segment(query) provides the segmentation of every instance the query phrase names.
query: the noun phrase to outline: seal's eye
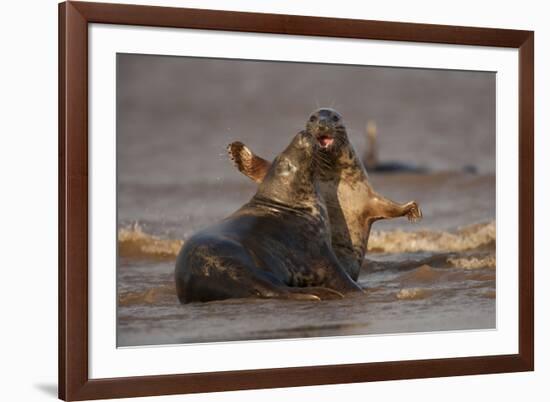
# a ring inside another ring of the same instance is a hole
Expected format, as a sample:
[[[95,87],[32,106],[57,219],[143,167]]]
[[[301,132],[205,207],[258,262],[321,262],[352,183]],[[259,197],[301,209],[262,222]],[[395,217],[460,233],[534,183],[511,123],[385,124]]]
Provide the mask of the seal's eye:
[[[309,119],[310,122],[314,122],[316,120],[316,116],[314,115],[312,115]]]
[[[339,120],[339,116],[337,115],[333,115],[332,118],[333,121],[336,122]]]

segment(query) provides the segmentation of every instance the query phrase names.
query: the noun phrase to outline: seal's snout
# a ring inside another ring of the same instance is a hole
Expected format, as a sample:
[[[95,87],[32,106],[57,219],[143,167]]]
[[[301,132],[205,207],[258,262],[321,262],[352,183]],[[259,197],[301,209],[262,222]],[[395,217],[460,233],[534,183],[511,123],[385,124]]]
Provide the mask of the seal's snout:
[[[319,119],[317,123],[317,127],[318,131],[323,132],[329,131],[330,129],[330,122],[325,119]]]
[[[321,119],[323,120],[318,120],[316,125],[312,130],[318,143],[321,148],[326,149],[333,145],[334,139],[334,128],[330,122],[326,121],[326,119]]]

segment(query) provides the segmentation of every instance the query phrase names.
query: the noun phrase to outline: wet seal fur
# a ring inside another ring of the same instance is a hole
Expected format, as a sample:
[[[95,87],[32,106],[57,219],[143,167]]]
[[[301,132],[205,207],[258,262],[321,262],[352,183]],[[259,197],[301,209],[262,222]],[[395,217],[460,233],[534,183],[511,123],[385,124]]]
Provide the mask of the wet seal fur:
[[[333,253],[326,207],[320,194],[317,176],[316,156],[318,147],[314,137],[306,132],[300,132],[285,150],[273,161],[255,195],[250,201],[226,219],[215,225],[200,231],[187,240],[180,251],[176,261],[175,276],[177,294],[181,303],[251,297],[314,300],[338,298],[349,292],[362,292],[361,288],[350,278]]]
[[[327,207],[331,230],[332,246],[335,254],[343,267],[352,279],[357,280],[367,249],[368,241],[372,224],[378,220],[406,216],[411,222],[422,218],[421,210],[415,201],[400,204],[390,200],[379,194],[370,185],[367,173],[348,138],[342,116],[332,108],[321,108],[312,113],[306,123],[306,132],[314,137],[319,142],[319,176],[320,190]],[[256,155],[241,142],[234,142],[228,146],[228,152],[238,170],[256,182],[261,184],[272,164]]]

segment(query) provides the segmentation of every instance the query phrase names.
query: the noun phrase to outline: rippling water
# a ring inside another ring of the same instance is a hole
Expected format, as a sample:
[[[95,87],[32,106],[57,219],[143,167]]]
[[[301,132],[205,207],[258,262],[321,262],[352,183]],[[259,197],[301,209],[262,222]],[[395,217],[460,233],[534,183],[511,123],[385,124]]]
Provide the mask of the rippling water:
[[[259,63],[129,55],[119,55],[117,83],[118,237],[118,346],[278,338],[289,338],[495,328],[496,287],[495,224],[494,74],[487,73],[309,65],[305,68],[293,63]],[[173,277],[175,257],[180,247],[193,232],[229,215],[252,197],[256,186],[233,169],[224,152],[227,143],[240,139],[269,160],[282,150],[300,127],[309,112],[321,104],[335,106],[344,116],[352,141],[360,154],[365,151],[364,128],[367,119],[374,119],[379,127],[381,158],[426,166],[431,174],[370,175],[375,190],[399,202],[418,200],[425,218],[414,225],[403,218],[375,223],[359,280],[367,294],[335,301],[307,302],[272,300],[236,300],[180,305],[176,297]],[[462,166],[473,166],[478,173],[464,173]]]
[[[461,199],[451,193],[446,200],[441,200],[440,209],[432,215],[424,206],[424,222],[449,220],[448,225],[455,220],[453,206],[460,205],[469,213],[468,207],[478,206],[477,216],[482,222],[452,229],[437,229],[435,224],[409,224],[405,218],[375,224],[359,283],[368,290],[365,295],[337,301],[307,302],[272,300],[236,300],[180,305],[176,296],[173,277],[175,258],[186,237],[193,232],[181,226],[178,237],[165,235],[175,231],[170,222],[124,222],[119,230],[118,302],[118,346],[237,340],[413,332],[494,328],[496,288],[495,223],[490,217],[494,206],[487,194],[487,186],[494,182],[494,177],[481,177],[473,175],[449,174],[446,181],[463,187]],[[439,188],[439,175],[413,178],[406,174],[401,181],[392,176],[392,182],[401,183],[398,190],[408,192],[413,199],[417,191],[427,192],[427,181],[432,183],[431,195]],[[192,227],[201,227],[217,217],[197,209],[186,222],[193,222]],[[227,200],[244,196],[239,186],[227,186]],[[416,181],[425,182],[421,189],[403,189]],[[203,200],[212,199],[205,193]],[[373,177],[373,181],[386,179]]]

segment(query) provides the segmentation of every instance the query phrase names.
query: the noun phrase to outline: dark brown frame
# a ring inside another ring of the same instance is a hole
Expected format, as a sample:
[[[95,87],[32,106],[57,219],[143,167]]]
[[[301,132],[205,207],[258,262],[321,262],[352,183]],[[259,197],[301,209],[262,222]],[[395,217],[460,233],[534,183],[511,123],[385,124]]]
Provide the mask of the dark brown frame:
[[[76,400],[205,392],[419,378],[525,371],[534,371],[534,273],[533,269],[534,217],[534,32],[526,31],[312,17],[98,3],[67,2],[59,5],[59,398],[66,400]],[[99,23],[319,36],[506,47],[519,49],[519,262],[519,354],[509,355],[287,368],[101,379],[88,379],[88,79],[88,23]]]

